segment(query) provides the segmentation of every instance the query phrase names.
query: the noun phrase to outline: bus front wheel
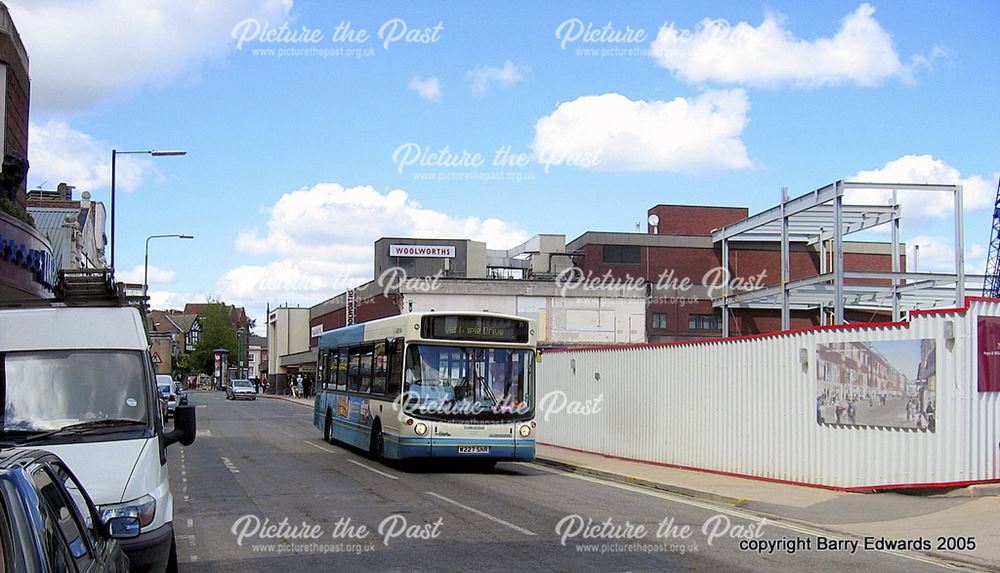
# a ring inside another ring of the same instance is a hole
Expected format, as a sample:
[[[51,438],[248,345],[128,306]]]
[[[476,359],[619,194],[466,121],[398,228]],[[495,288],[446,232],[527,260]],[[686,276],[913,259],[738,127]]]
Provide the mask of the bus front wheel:
[[[376,423],[373,427],[369,453],[373,459],[380,462],[384,461],[384,436],[380,424]]]
[[[329,443],[332,443],[333,436],[332,435],[332,416],[330,411],[328,410],[326,414],[324,426],[324,440]]]

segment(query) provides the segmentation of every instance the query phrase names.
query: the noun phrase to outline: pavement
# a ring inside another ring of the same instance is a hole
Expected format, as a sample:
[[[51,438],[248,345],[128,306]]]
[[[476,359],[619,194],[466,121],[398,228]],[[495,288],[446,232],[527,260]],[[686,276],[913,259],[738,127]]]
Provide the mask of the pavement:
[[[538,445],[536,463],[568,475],[620,484],[624,487],[661,492],[681,499],[696,500],[762,517],[791,531],[836,539],[875,543],[885,540],[926,540],[927,544],[918,550],[901,552],[913,556],[927,556],[932,562],[949,564],[958,569],[1000,571],[1000,485],[976,486],[945,492],[923,492],[919,495],[898,492],[864,493],[845,492],[673,468],[649,463],[630,461],[548,445]],[[270,395],[260,396],[311,408],[314,400]]]
[[[741,508],[777,520],[796,523],[846,538],[884,537],[888,539],[928,539],[932,549],[920,553],[961,566],[970,566],[992,571],[1000,570],[1000,485],[975,486],[949,491],[922,492],[918,495],[894,492],[866,493],[845,492],[673,468],[655,464],[630,461],[548,445],[539,445],[536,455],[536,462],[599,478],[646,487]],[[939,550],[939,544],[968,545],[969,538],[975,541],[975,549],[955,550]]]

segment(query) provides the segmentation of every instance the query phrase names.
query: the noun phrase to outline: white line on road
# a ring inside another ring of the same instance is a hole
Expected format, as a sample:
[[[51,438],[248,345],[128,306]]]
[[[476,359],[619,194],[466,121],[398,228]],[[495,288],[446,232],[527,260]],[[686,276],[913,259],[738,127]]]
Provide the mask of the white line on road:
[[[400,478],[392,475],[356,461],[348,459],[348,462],[388,478],[390,479],[397,480]]]
[[[303,440],[303,442],[311,446],[331,454],[338,454],[339,452],[324,447],[313,443],[307,440]]]
[[[629,485],[612,482],[593,477],[585,476],[548,468],[535,464],[531,467],[550,473],[645,495],[667,500],[686,505],[713,511],[756,522],[762,522],[776,527],[801,533],[816,537],[823,537],[840,540],[846,540],[851,538],[797,524],[781,521],[747,512],[732,509],[706,502],[701,502],[688,498]],[[889,554],[950,569],[958,568],[947,563],[915,554],[895,551],[883,551]]]
[[[192,518],[188,518],[186,524],[188,528],[192,528],[193,526],[193,520]]]
[[[435,497],[458,507],[487,519],[503,525],[529,536],[535,536],[536,533],[513,524],[499,518],[446,497],[437,493],[428,491],[427,494]]]
[[[235,466],[230,459],[226,457],[222,457],[221,459],[226,467],[230,472],[234,474],[239,473],[240,470]]]
[[[279,428],[278,431],[284,434],[294,438],[300,437],[296,435],[291,433],[286,430]]]

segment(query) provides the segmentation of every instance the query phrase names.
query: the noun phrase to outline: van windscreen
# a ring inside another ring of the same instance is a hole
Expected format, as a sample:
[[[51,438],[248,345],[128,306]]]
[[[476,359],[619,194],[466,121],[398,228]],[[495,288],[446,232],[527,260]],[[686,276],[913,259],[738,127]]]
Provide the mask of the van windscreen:
[[[0,431],[42,431],[59,429],[71,424],[96,420],[129,420],[146,423],[148,419],[146,391],[146,378],[142,353],[135,351],[102,351],[60,350],[50,351],[11,352],[3,355],[3,374],[0,378],[0,396],[4,400]]]

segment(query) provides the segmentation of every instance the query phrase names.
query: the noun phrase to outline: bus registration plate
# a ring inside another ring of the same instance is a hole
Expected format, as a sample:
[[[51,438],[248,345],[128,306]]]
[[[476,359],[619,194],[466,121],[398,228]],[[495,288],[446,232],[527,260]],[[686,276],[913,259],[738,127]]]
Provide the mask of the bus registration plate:
[[[490,449],[489,446],[458,446],[458,453],[463,454],[488,454]]]

